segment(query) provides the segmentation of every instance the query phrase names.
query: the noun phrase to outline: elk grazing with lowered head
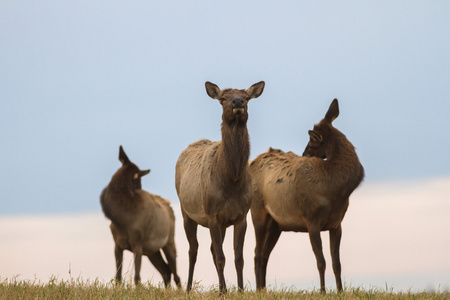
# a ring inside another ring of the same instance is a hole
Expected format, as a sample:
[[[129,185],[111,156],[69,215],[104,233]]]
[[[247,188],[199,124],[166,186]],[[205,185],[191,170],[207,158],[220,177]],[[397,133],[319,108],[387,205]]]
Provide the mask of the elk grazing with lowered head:
[[[308,232],[313,251],[315,255],[320,276],[320,284],[321,292],[325,292],[324,274],[325,270],[325,261],[322,250],[321,231],[329,231],[332,262],[338,291],[342,290],[340,257],[339,252],[342,231],[341,224],[349,204],[349,197],[362,181],[364,176],[364,171],[353,146],[341,132],[332,126],[333,120],[337,118],[339,114],[338,102],[336,98],[331,104],[325,118],[309,132],[310,140],[304,152],[302,157],[290,152],[286,153],[280,150],[270,149],[266,152],[259,155],[250,164],[250,171],[253,182],[254,193],[252,201],[251,211],[256,237],[255,260],[256,288],[261,289],[266,286],[266,273],[269,256],[275,245],[282,231]]]
[[[219,287],[222,293],[226,292],[224,273],[225,258],[222,247],[227,227],[234,225],[234,240],[235,264],[239,289],[243,290],[243,247],[247,224],[246,218],[251,202],[251,181],[248,171],[248,161],[250,150],[249,137],[246,124],[248,118],[247,105],[250,99],[259,97],[265,88],[262,81],[253,85],[247,90],[230,89],[222,90],[215,84],[206,81],[205,85],[207,93],[211,98],[219,100],[223,110],[222,119],[222,140],[218,142],[212,142],[208,140],[200,140],[190,145],[181,153],[176,165],[176,188],[180,201],[186,235],[189,243],[189,273],[187,287],[188,292],[192,287],[193,275],[198,250],[197,231],[198,224],[209,228],[212,242],[211,251],[219,279]]]
[[[134,253],[135,273],[134,281],[136,285],[140,283],[140,274],[142,255],[148,256],[151,262],[161,274],[167,287],[170,283],[172,273],[176,284],[180,287],[180,280],[176,270],[176,250],[174,239],[175,216],[169,201],[158,196],[141,189],[141,177],[148,174],[150,170],[141,171],[136,165],[129,160],[121,145],[118,153],[122,165],[112,177],[110,183],[103,191],[100,198],[102,209],[106,217],[112,221],[110,227],[115,244],[116,276],[116,282],[120,284],[122,277],[122,269],[123,251],[128,250]],[[162,257],[161,250],[165,253],[167,264]]]

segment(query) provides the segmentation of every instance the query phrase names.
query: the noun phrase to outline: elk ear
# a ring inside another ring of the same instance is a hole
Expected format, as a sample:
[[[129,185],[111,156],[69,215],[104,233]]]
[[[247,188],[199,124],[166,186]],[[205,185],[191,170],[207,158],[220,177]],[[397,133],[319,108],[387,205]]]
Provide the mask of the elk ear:
[[[265,85],[265,81],[261,81],[257,83],[252,85],[251,87],[246,90],[246,93],[249,95],[250,99],[259,97],[262,93],[264,89]]]
[[[338,100],[336,99],[334,99],[330,105],[330,106],[325,116],[325,120],[326,120],[330,123],[331,123],[338,117],[339,113],[339,109]]]
[[[139,177],[142,177],[150,173],[151,170],[149,169],[147,170],[141,170],[139,173]]]
[[[320,144],[323,140],[323,139],[322,135],[318,133],[319,132],[313,130],[309,130],[308,133],[310,137],[310,140],[314,142],[319,142]]]
[[[136,179],[140,178],[150,173],[150,169],[148,170],[141,170],[133,175],[133,178]]]
[[[219,99],[222,93],[221,89],[216,85],[208,81],[204,83],[206,84],[205,85],[206,91],[208,95],[209,96],[214,99]]]
[[[131,163],[130,162],[130,161],[126,154],[125,153],[122,146],[120,146],[119,151],[119,159],[122,163],[123,165]]]

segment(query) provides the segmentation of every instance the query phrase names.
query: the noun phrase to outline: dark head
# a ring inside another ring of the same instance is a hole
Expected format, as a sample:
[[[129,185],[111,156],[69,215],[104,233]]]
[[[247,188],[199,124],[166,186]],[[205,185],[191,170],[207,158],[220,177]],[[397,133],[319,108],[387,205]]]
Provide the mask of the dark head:
[[[308,132],[310,139],[303,153],[303,156],[314,157],[318,157],[324,159],[328,158],[327,155],[327,151],[330,147],[328,145],[330,138],[337,130],[332,126],[332,122],[338,117],[339,113],[339,109],[338,100],[334,99],[331,104],[324,118],[319,124],[315,125],[313,130],[309,130]]]
[[[148,170],[140,170],[135,164],[131,162],[121,146],[120,145],[119,152],[119,159],[123,165],[116,174],[120,173],[123,184],[128,187],[133,189],[133,190],[142,188],[141,183],[141,178],[151,172]]]
[[[257,98],[262,94],[265,84],[263,80],[251,86],[251,87],[246,90],[228,89],[222,91],[218,86],[210,82],[206,82],[205,85],[207,93],[211,98],[219,100],[219,101],[223,108],[223,116],[222,114],[223,121],[229,124],[237,121],[241,121],[246,122],[248,118],[247,106],[250,99]]]

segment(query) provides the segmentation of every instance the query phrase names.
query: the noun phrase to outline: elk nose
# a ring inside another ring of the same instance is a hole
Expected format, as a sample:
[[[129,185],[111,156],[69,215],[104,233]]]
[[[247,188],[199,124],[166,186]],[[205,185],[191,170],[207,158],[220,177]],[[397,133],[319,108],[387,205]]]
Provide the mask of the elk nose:
[[[234,107],[235,107],[239,108],[243,106],[243,100],[241,99],[233,99],[232,102]]]

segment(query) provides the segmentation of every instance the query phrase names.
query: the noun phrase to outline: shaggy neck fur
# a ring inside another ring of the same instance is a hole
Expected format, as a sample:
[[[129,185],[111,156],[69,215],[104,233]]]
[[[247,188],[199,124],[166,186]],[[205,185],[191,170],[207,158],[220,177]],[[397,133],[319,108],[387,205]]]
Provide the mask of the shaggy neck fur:
[[[231,123],[223,122],[221,130],[222,134],[222,141],[218,151],[217,160],[217,166],[219,170],[221,170],[227,182],[236,182],[242,178],[247,171],[247,167],[250,151],[250,145],[248,131],[246,125],[246,120],[237,120]]]
[[[124,197],[127,198],[133,198],[135,193],[135,189],[133,185],[131,178],[131,174],[129,177],[125,174],[123,174],[125,170],[119,170],[112,178],[107,188],[111,191],[110,192],[122,198]]]
[[[121,217],[125,211],[132,209],[131,210],[137,207],[138,198],[136,197],[135,190],[133,186],[132,181],[121,173],[120,169],[112,178],[109,184],[102,193],[101,198],[102,209],[106,217],[112,221],[117,223],[121,223]]]
[[[344,185],[348,187],[351,192],[360,184],[364,177],[364,170],[359,160],[354,147],[340,131],[334,130],[332,137],[328,142],[327,160],[326,161],[327,171],[336,174],[329,177],[334,179],[336,185]]]

